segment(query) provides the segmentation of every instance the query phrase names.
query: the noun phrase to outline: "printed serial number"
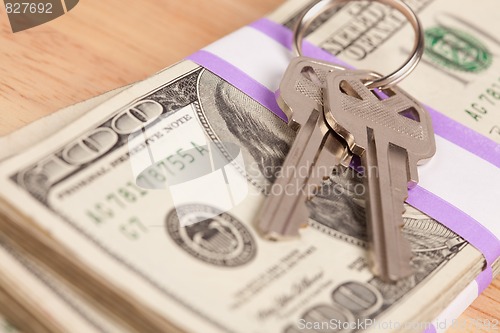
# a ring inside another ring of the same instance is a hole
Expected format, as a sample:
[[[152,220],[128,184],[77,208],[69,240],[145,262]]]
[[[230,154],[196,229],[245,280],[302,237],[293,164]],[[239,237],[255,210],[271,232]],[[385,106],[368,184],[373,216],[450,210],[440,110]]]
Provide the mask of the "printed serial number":
[[[35,3],[25,2],[21,3],[5,3],[7,14],[20,14],[25,13],[23,14],[29,13],[33,14],[37,13],[42,14],[52,14],[53,7],[52,3]]]
[[[178,150],[173,154],[164,159],[157,162],[140,175],[137,178],[137,184],[146,188],[158,188],[158,184],[166,184],[168,176],[174,176],[186,168],[187,165],[196,162],[197,159],[203,156],[209,152],[205,147],[201,146],[194,142],[191,142],[193,149],[190,150],[190,153],[183,150],[182,148]]]
[[[88,218],[97,225],[101,225],[109,220],[113,220],[119,213],[125,211],[131,206],[135,204],[148,194],[148,191],[140,188],[131,182],[127,182],[124,186],[121,186],[114,191],[106,195],[104,199],[96,203],[85,212],[87,217]],[[137,240],[148,231],[147,227],[136,217],[132,217],[123,221],[118,224],[118,228],[122,235],[131,240]]]
[[[477,96],[477,101],[470,104],[469,108],[465,109],[465,112],[475,120],[478,121],[485,115],[489,113],[489,108],[497,108],[500,104],[500,76],[495,83],[494,81],[484,92]]]

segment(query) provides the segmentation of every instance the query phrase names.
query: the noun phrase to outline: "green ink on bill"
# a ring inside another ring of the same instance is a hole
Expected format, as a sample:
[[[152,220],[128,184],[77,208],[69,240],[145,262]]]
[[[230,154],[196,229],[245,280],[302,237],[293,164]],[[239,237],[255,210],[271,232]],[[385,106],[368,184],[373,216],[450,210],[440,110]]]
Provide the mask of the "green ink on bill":
[[[425,54],[434,62],[439,65],[448,69],[465,72],[476,73],[481,72],[489,68],[492,63],[492,55],[486,46],[477,39],[467,33],[462,31],[441,26],[429,28],[425,32],[425,39],[426,47]]]

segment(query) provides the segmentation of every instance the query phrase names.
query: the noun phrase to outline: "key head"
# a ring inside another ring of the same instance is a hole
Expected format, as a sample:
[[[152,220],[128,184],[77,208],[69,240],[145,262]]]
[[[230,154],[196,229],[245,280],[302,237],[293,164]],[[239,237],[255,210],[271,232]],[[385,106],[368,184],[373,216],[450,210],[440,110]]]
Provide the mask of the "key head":
[[[293,128],[301,127],[307,121],[312,110],[323,112],[323,106],[324,102],[323,95],[323,89],[326,85],[327,76],[334,71],[344,71],[344,67],[302,56],[292,59],[281,81],[278,99],[278,104],[284,112],[287,117],[289,125]]]
[[[377,78],[372,72],[366,71],[350,71],[334,72],[328,75],[325,95],[325,118],[329,126],[336,132],[345,139],[352,152],[358,155],[362,155],[368,146],[367,128],[371,129],[375,135],[378,145],[393,144],[406,150],[408,154],[410,178],[415,183],[418,179],[416,172],[416,165],[429,159],[435,154],[435,138],[430,115],[417,101],[401,89],[396,87],[377,92],[367,88],[364,83]]]

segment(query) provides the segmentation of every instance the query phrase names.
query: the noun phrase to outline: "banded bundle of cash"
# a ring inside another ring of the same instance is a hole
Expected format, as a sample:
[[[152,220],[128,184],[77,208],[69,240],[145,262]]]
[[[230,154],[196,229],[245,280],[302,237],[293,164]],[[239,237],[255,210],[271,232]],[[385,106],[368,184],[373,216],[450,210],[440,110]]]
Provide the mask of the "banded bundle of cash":
[[[461,178],[447,192],[437,193],[440,185],[435,176],[428,187],[441,201],[428,204],[409,200],[420,208],[447,207],[429,216],[407,204],[403,230],[412,247],[415,274],[392,285],[373,276],[366,262],[366,232],[363,197],[357,192],[358,174],[348,169],[338,169],[326,180],[319,194],[309,202],[310,219],[299,240],[275,243],[264,240],[255,232],[254,219],[296,134],[280,117],[274,95],[285,68],[292,56],[288,48],[294,19],[307,3],[301,0],[290,0],[268,17],[242,29],[148,79],[63,110],[0,141],[0,254],[0,312],[23,332],[355,332],[409,332],[436,331],[432,324],[455,318],[500,271],[498,241],[500,229],[491,222],[496,220],[499,176],[499,113],[490,112],[500,101],[497,57],[500,41],[490,33],[497,23],[490,14],[498,8],[494,0],[477,3],[446,0],[415,0],[406,2],[420,15],[426,29],[427,47],[424,64],[402,85],[435,110],[438,151],[445,152],[459,170],[446,170]],[[396,13],[376,3],[356,2],[326,16],[310,29],[305,49],[319,57],[343,61],[354,67],[389,70],[408,54],[404,48],[412,31]],[[484,17],[480,24],[469,22],[465,15]],[[15,332],[14,328],[0,321],[1,332]],[[427,174],[440,172],[440,165],[433,163]]]

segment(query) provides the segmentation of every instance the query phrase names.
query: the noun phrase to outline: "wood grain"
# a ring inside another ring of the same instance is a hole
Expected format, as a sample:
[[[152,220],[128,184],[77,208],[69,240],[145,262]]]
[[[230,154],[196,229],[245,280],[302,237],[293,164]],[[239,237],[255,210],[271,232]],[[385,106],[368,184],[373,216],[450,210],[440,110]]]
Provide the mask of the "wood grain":
[[[49,23],[26,31],[12,34],[4,7],[0,11],[0,44],[2,48],[0,55],[0,135],[4,135],[24,125],[61,108],[121,86],[140,80],[177,61],[225,35],[261,17],[281,4],[283,0],[161,0],[124,1],[120,0],[84,0],[69,13]],[[500,279],[497,279],[473,304],[460,319],[472,321],[483,319],[500,320]],[[466,330],[453,329],[449,332],[498,332],[470,325]]]

